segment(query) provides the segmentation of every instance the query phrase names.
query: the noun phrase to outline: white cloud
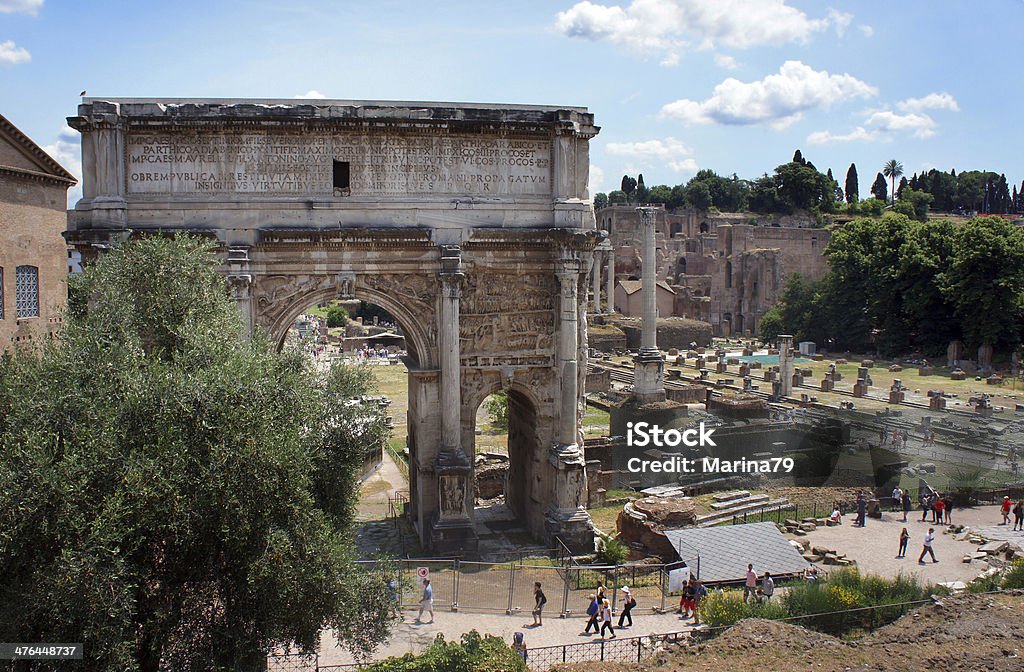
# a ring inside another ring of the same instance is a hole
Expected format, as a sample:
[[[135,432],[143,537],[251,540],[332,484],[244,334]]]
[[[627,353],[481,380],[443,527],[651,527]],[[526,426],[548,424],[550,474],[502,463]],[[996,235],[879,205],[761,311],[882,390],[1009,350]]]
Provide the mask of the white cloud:
[[[31,57],[30,53],[24,48],[17,47],[14,41],[8,40],[0,43],[0,64],[12,65],[30,61]]]
[[[557,14],[555,26],[565,36],[595,41],[606,41],[644,56],[663,55],[662,64],[676,64],[680,52],[695,49],[712,49],[717,45],[737,49],[807,41],[811,35],[824,30],[833,24],[842,30],[852,20],[852,16],[833,11],[828,18],[812,19],[802,11],[786,4],[786,0],[634,0],[627,6],[597,4],[584,0]]]
[[[884,133],[901,132],[911,132],[914,137],[925,138],[935,135],[936,122],[926,114],[900,114],[889,111],[879,111],[870,115],[866,121],[867,125],[875,128]]]
[[[807,141],[809,144],[816,145],[862,141],[872,141],[878,138],[878,133],[875,131],[870,131],[858,125],[852,132],[845,134],[834,134],[829,131],[817,131],[812,133],[807,136]]]
[[[954,111],[959,111],[958,103],[952,95],[943,91],[942,93],[931,93],[922,98],[911,98],[901,101],[896,104],[897,108],[905,112],[920,112],[927,109],[942,109]]]
[[[661,116],[673,118],[690,123],[741,125],[765,123],[781,129],[801,118],[803,112],[820,107],[825,107],[852,98],[867,98],[877,95],[876,88],[848,74],[831,75],[826,71],[816,71],[799,61],[786,61],[777,73],[753,82],[742,82],[733,78],[728,78],[716,86],[711,97],[701,102],[684,99],[667,104],[661,109]]]
[[[588,189],[591,197],[603,191],[604,171],[598,166],[590,163],[589,172]]]
[[[843,37],[854,18],[852,14],[841,12],[833,8],[829,10],[829,19],[837,35]]]
[[[696,162],[690,155],[693,151],[674,137],[668,137],[663,140],[657,139],[644,141],[621,143],[609,143],[606,147],[606,152],[610,155],[630,158],[647,165],[656,162],[666,165],[672,170],[678,172],[694,172],[698,169]]]
[[[303,94],[294,96],[295,99],[325,99],[326,97],[324,94],[316,90],[311,90]]]
[[[680,60],[680,57],[678,53],[673,51],[666,54],[659,62],[660,65],[668,67],[673,66],[678,64]]]
[[[867,38],[871,38],[874,34],[874,29],[869,25],[859,25],[858,28],[863,35]]]
[[[722,54],[716,54],[714,58],[715,63],[720,67],[731,70],[735,69],[739,66],[733,56]]]
[[[70,172],[78,179],[79,183],[68,192],[68,206],[72,207],[82,196],[82,188],[81,137],[79,132],[65,125],[58,135],[54,143],[44,146],[43,150]]]
[[[42,7],[44,0],[0,0],[0,13],[8,14],[13,13],[23,13],[31,15],[37,15],[38,9]]]

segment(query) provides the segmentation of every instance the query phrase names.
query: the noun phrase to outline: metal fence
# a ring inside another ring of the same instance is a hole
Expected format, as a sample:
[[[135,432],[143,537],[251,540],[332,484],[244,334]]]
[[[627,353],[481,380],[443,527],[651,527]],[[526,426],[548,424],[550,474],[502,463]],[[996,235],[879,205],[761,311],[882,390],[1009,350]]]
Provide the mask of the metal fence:
[[[628,586],[637,602],[636,613],[664,611],[667,603],[673,602],[668,596],[668,571],[678,565],[645,564],[631,565],[554,565],[548,560],[522,560],[499,563],[472,562],[459,559],[392,561],[399,579],[398,598],[401,608],[417,608],[422,597],[424,578],[429,578],[432,586],[434,607],[438,609],[491,612],[511,614],[531,612],[535,604],[535,586],[539,582],[547,600],[545,613],[556,616],[568,616],[582,614],[589,605],[590,597],[603,585],[614,610],[620,599],[621,588]],[[362,566],[373,566],[376,561],[359,561]]]

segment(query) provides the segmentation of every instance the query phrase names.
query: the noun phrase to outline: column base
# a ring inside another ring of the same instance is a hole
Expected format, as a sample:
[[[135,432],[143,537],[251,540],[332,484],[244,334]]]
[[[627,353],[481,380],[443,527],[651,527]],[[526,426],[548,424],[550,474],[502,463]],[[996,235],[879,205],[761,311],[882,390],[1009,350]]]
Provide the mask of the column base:
[[[479,554],[479,540],[471,520],[467,518],[440,520],[437,516],[431,521],[428,533],[429,546],[432,553],[437,556],[444,557],[477,558]]]
[[[659,350],[652,348],[643,348],[635,358],[634,381],[634,395],[639,402],[646,403],[663,401],[667,398],[664,386],[664,359]]]
[[[545,532],[549,542],[553,544],[556,536],[575,554],[585,554],[594,552],[594,540],[595,536],[591,517],[586,510],[581,508],[567,511],[551,510],[545,516]]]

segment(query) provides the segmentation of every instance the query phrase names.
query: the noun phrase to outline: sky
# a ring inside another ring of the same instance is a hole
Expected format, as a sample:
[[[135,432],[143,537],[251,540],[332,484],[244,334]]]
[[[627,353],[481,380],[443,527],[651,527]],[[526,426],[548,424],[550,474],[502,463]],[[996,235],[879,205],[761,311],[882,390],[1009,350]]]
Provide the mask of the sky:
[[[1019,62],[1024,0],[926,0],[831,2],[791,0],[446,0],[424,1],[208,0],[0,0],[0,112],[74,173],[80,174],[80,141],[64,119],[75,114],[83,89],[90,97],[313,98],[542,104],[588,107],[602,131],[591,143],[591,194],[617,188],[623,174],[643,173],[646,185],[685,183],[699,168],[752,179],[789,160],[797,148],[822,171],[830,167],[841,185],[850,162],[856,163],[863,195],[886,160],[900,160],[907,175],[927,169],[983,169],[1005,174],[1013,185],[1024,179],[1020,119],[1024,98]]]

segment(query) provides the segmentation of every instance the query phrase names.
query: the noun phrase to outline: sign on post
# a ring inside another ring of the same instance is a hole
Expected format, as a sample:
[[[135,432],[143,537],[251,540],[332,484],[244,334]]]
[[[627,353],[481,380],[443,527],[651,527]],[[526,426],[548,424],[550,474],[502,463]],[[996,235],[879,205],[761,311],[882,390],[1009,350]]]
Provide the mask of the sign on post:
[[[690,578],[690,568],[685,566],[675,569],[669,571],[668,592],[672,593],[681,591]]]
[[[420,580],[425,580],[429,578],[429,567],[418,567],[417,570],[417,575]]]

